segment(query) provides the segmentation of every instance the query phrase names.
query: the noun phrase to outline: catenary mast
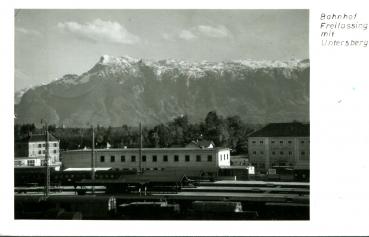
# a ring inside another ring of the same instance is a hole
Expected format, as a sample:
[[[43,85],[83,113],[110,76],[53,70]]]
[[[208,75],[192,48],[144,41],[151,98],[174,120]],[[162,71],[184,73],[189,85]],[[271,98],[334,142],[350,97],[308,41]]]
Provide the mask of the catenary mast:
[[[139,137],[140,141],[139,142],[139,169],[138,171],[141,175],[142,171],[142,162],[141,164],[142,160],[142,130],[141,121],[139,124],[139,134],[140,132]]]
[[[45,189],[44,193],[46,197],[49,195],[50,180],[50,176],[49,159],[49,140],[48,125],[46,121],[45,130],[45,170]]]
[[[92,141],[91,158],[91,179],[93,184],[92,185],[92,192],[94,195],[95,189],[95,184],[94,186],[95,176],[95,139],[94,128],[95,127],[91,126],[92,132]]]

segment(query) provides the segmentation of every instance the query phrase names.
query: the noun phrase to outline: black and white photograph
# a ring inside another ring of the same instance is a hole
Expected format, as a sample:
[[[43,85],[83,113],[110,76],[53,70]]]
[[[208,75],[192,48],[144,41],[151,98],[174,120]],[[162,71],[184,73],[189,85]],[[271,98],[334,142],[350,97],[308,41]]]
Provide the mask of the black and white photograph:
[[[368,69],[369,15],[365,0],[311,2],[289,0],[229,1],[175,1],[162,0],[118,1],[114,0],[88,1],[4,0],[0,9],[0,71],[1,75],[0,170],[0,235],[9,236],[367,236],[369,215],[369,162],[367,149],[369,142],[369,90]]]
[[[310,154],[309,123],[309,11],[305,9],[295,10],[59,10],[15,9],[15,76],[14,161],[14,219],[168,220],[309,220],[309,158]]]

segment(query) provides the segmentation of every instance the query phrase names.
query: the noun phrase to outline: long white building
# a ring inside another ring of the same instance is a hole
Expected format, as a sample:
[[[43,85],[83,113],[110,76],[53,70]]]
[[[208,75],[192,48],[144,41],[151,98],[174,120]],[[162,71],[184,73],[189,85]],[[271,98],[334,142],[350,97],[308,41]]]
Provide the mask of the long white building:
[[[106,167],[122,170],[139,170],[140,166],[143,171],[148,170],[173,170],[187,174],[200,174],[204,173],[209,174],[216,174],[220,167],[230,167],[230,149],[226,148],[143,148],[142,150],[141,163],[140,161],[139,148],[121,148],[117,149],[94,149],[95,167],[99,168]],[[62,158],[63,169],[72,168],[86,168],[91,167],[92,157],[92,153],[91,149],[85,149],[81,150],[71,150],[62,152],[61,156]]]

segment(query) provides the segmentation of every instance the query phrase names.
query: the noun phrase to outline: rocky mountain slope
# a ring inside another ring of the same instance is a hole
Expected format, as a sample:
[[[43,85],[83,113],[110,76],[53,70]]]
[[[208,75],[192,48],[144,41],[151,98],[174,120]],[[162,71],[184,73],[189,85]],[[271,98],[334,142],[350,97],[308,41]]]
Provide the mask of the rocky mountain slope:
[[[155,124],[168,121],[175,117],[186,114],[194,121],[202,120],[210,110],[216,110],[218,114],[225,116],[232,115],[240,115],[246,122],[255,123],[278,122],[297,120],[309,122],[309,60],[271,61],[261,61],[241,60],[215,63],[206,61],[194,63],[176,60],[166,60],[156,61],[131,58],[127,56],[123,57],[113,57],[104,55],[89,71],[80,75],[66,75],[59,79],[48,84],[32,88],[26,91],[19,102],[15,107],[17,118],[15,123],[31,123],[46,119],[51,124],[70,126],[88,126],[88,124],[97,124],[106,126],[137,125],[139,121],[145,124]]]

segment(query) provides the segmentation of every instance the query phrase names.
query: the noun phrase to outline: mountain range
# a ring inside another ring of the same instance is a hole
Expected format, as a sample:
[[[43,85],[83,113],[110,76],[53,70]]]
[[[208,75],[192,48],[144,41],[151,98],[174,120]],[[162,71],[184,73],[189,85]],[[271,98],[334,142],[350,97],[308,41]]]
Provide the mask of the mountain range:
[[[304,122],[309,121],[309,79],[310,64],[308,59],[302,60],[269,61],[237,60],[221,62],[192,62],[170,59],[160,61],[133,58],[128,56],[118,57],[103,55],[90,70],[80,75],[68,74],[48,84],[37,86],[15,94],[15,103],[16,123],[37,123],[42,119],[47,120],[49,124],[61,125],[71,127],[84,127],[92,124],[106,126],[136,125],[140,122],[147,124],[156,124],[169,121],[176,117],[187,114],[192,121],[203,120],[209,111],[214,111],[223,116],[239,115],[245,122],[252,123],[286,122],[296,120]]]

